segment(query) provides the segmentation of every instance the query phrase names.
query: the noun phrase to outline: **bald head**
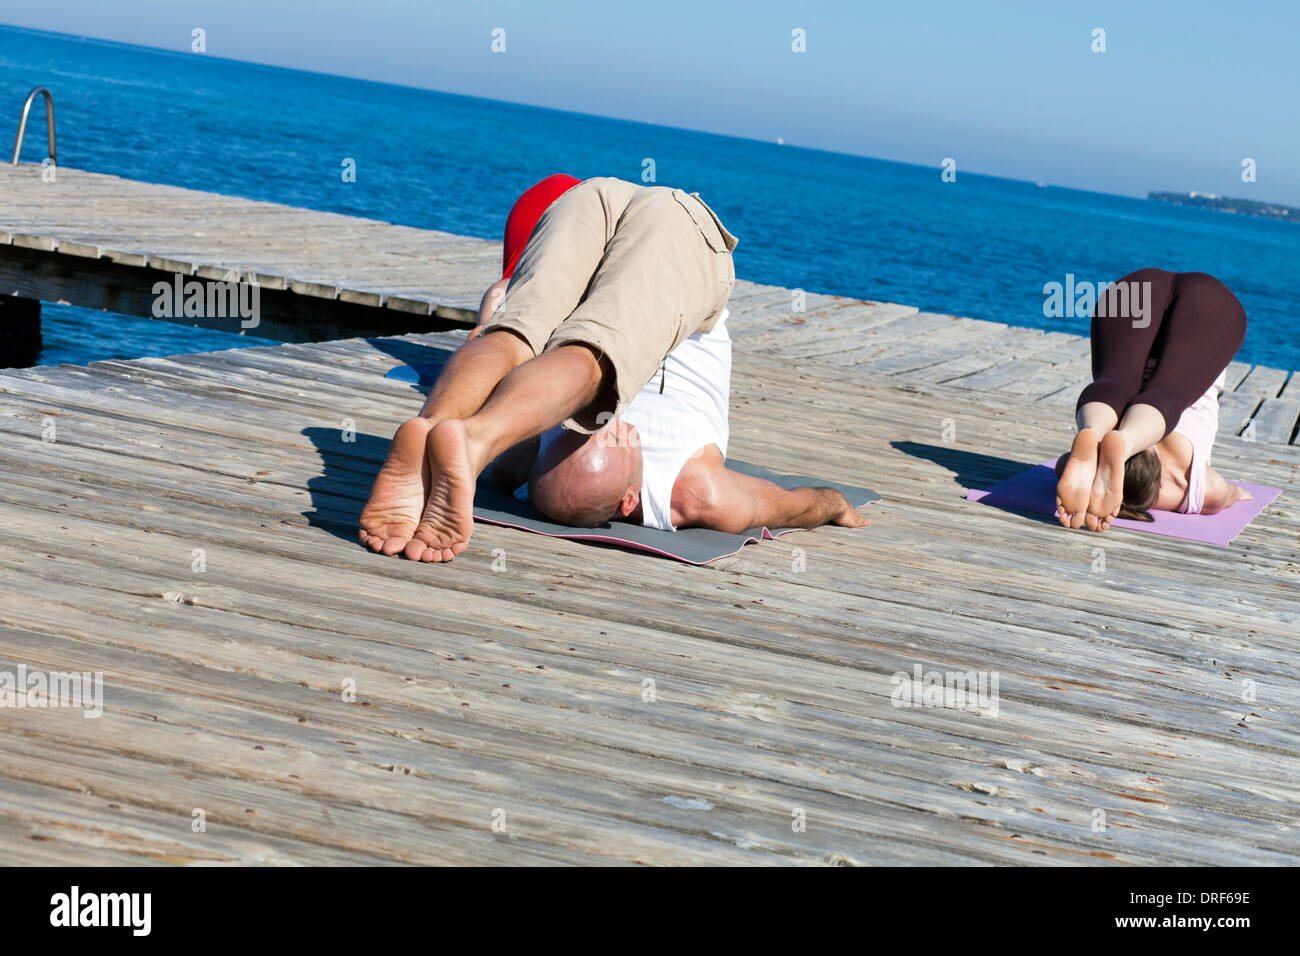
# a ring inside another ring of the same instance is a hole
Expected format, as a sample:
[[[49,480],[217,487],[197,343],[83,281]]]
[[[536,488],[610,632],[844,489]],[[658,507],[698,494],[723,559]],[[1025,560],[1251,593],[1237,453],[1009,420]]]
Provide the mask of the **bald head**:
[[[617,418],[603,429],[590,435],[567,431],[548,446],[534,465],[528,481],[529,500],[537,510],[552,521],[576,527],[597,527],[615,518],[628,515],[639,502],[642,473],[639,443],[634,429]]]

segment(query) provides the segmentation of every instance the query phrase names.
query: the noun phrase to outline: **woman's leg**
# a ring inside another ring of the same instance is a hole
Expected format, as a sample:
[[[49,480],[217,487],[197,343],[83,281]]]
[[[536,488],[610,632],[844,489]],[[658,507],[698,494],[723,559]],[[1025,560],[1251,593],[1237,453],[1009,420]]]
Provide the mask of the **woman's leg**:
[[[1126,463],[1133,455],[1151,448],[1160,441],[1165,429],[1164,419],[1160,412],[1148,405],[1136,403],[1129,406],[1117,427],[1105,435],[1099,443],[1096,474],[1090,496],[1086,523],[1091,530],[1106,530],[1122,505]]]
[[[1117,421],[1141,388],[1143,376],[1172,297],[1174,274],[1160,269],[1142,269],[1123,277],[1098,298],[1090,328],[1093,381],[1082,390],[1076,407],[1077,413],[1090,403],[1104,404],[1112,410]]]
[[[1142,269],[1123,277],[1098,298],[1090,328],[1093,380],[1081,393],[1076,406],[1076,422],[1078,431],[1059,478],[1057,488],[1058,519],[1064,527],[1100,530],[1099,520],[1089,513],[1097,476],[1101,442],[1118,424],[1123,410],[1140,389],[1150,351],[1156,339],[1168,300],[1172,274],[1158,269]]]
[[[1098,530],[1087,512],[1098,467],[1100,441],[1117,425],[1117,416],[1114,410],[1105,402],[1093,401],[1080,406],[1076,413],[1077,432],[1070,451],[1058,468],[1057,496],[1058,518],[1063,527],[1077,528],[1087,524],[1090,530]]]
[[[1175,275],[1171,300],[1163,321],[1155,368],[1145,386],[1128,404],[1116,429],[1100,442],[1098,470],[1088,511],[1104,525],[1118,512],[1122,499],[1125,462],[1133,455],[1153,447],[1175,428],[1183,411],[1201,397],[1235,355],[1245,338],[1246,314],[1236,297],[1218,280],[1201,272]]]
[[[1235,356],[1244,341],[1247,323],[1245,311],[1238,299],[1222,282],[1204,273],[1186,273],[1175,276],[1173,297],[1164,321],[1164,330],[1153,373],[1141,392],[1130,400],[1130,410],[1141,405],[1154,409],[1163,418],[1163,430],[1146,447],[1150,447],[1174,430],[1184,410],[1201,397]],[[1127,410],[1121,418],[1121,428],[1129,416]]]

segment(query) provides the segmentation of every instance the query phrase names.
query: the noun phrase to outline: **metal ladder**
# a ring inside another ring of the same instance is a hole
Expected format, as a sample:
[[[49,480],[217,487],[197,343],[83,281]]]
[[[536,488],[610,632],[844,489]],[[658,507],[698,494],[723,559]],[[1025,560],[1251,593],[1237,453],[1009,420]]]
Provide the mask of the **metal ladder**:
[[[35,97],[39,94],[43,95],[45,101],[49,152],[49,158],[53,164],[57,166],[57,156],[55,134],[54,108],[51,92],[43,86],[36,86],[28,95],[24,104],[19,124],[12,157],[11,165],[18,165],[23,141],[31,107]]]

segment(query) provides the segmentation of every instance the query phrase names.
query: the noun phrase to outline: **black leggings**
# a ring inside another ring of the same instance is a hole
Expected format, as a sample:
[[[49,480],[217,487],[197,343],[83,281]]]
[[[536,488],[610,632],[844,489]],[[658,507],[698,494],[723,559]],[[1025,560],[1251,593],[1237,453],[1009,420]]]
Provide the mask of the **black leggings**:
[[[1156,408],[1165,419],[1165,436],[1174,429],[1183,411],[1201,397],[1232,359],[1244,341],[1247,321],[1243,306],[1222,282],[1204,273],[1176,273],[1149,268],[1130,273],[1098,297],[1090,329],[1093,381],[1081,393],[1075,409],[1089,402],[1101,402],[1111,407],[1119,418],[1130,405],[1142,403]]]

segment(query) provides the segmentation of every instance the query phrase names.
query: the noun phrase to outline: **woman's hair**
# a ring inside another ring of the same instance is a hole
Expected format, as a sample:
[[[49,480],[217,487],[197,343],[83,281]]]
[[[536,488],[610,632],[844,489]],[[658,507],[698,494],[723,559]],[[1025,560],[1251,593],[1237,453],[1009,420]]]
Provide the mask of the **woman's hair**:
[[[1149,522],[1154,520],[1149,511],[1158,498],[1161,485],[1161,461],[1153,447],[1130,457],[1126,462],[1122,501],[1118,516],[1122,518]]]

